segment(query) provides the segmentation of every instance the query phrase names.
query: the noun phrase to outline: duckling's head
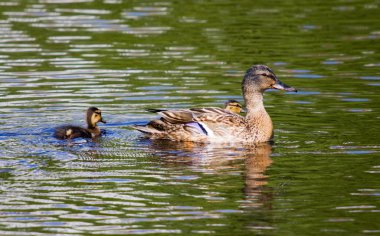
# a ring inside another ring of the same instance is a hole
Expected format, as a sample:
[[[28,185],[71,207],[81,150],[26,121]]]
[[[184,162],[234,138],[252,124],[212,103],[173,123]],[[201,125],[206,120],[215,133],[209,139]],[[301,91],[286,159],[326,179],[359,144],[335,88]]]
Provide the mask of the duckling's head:
[[[106,121],[104,121],[101,114],[101,110],[95,107],[90,107],[87,109],[86,118],[86,119],[88,126],[89,129],[94,128],[96,127],[98,122],[106,123]]]
[[[285,84],[280,81],[275,74],[268,66],[262,65],[254,65],[248,69],[245,75],[242,83],[243,91],[244,93],[253,92],[259,92],[263,93],[266,89],[275,89],[287,91],[292,92],[297,92],[296,89]]]
[[[234,100],[229,100],[225,102],[225,110],[227,110],[234,113],[238,114],[243,111],[242,106],[238,101]]]

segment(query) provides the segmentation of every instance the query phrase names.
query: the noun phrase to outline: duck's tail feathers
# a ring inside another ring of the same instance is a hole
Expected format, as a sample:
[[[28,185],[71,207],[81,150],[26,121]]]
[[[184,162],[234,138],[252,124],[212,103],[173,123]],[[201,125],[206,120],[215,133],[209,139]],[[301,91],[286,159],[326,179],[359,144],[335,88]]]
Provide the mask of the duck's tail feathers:
[[[145,134],[149,135],[156,134],[160,133],[160,131],[156,130],[156,129],[149,126],[137,125],[131,127]]]
[[[160,112],[167,111],[167,109],[158,109],[152,108],[149,108],[145,109],[145,110],[152,113],[156,113]]]

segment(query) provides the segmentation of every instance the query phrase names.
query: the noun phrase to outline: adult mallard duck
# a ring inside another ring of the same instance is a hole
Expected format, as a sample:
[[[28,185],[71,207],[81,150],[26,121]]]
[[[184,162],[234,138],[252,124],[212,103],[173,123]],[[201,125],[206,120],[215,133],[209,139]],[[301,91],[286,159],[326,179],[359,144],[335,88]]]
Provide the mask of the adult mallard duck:
[[[103,119],[101,114],[101,110],[95,107],[90,107],[87,109],[86,116],[87,128],[83,128],[78,126],[68,125],[57,127],[55,130],[54,136],[59,139],[72,139],[81,137],[82,138],[93,138],[101,135],[101,131],[97,125],[98,122],[106,123]]]
[[[208,142],[248,142],[252,143],[265,142],[270,140],[273,134],[273,125],[270,116],[266,111],[263,102],[263,94],[266,89],[275,89],[296,92],[296,89],[281,82],[270,68],[264,65],[255,65],[247,70],[242,82],[242,90],[247,112],[246,116],[244,117],[221,108],[197,108],[173,110],[166,110],[157,112],[162,118],[154,120],[143,126],[135,126],[134,128],[144,133],[151,139],[165,139],[177,141]]]

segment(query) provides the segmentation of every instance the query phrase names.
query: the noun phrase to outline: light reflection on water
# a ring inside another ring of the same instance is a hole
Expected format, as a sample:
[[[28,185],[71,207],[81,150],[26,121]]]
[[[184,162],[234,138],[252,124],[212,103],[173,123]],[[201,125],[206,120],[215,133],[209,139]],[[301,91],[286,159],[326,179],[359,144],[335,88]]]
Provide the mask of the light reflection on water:
[[[143,222],[160,222],[164,224],[173,221],[190,221],[204,219],[222,219],[224,214],[242,213],[238,210],[218,208],[209,210],[207,205],[196,206],[186,205],[196,199],[204,200],[220,206],[226,199],[221,192],[205,188],[202,183],[196,183],[204,175],[215,175],[219,172],[241,178],[239,169],[243,168],[246,199],[239,204],[243,209],[249,207],[258,207],[262,205],[260,198],[261,190],[266,185],[266,176],[262,174],[271,163],[270,156],[271,146],[267,144],[256,147],[227,148],[222,147],[175,144],[181,146],[170,146],[148,141],[139,141],[134,148],[120,150],[107,146],[106,137],[92,147],[87,146],[93,144],[79,143],[67,148],[77,153],[77,158],[68,160],[61,159],[59,155],[53,155],[61,163],[57,166],[53,163],[47,166],[41,158],[36,162],[32,160],[20,162],[8,167],[22,169],[16,165],[27,166],[29,170],[36,169],[32,174],[14,172],[21,184],[1,185],[5,194],[1,196],[3,204],[0,208],[6,217],[1,218],[0,222],[7,222],[8,228],[17,228],[44,227],[44,230],[51,231],[46,226],[47,222],[52,222],[55,230],[63,230],[59,227],[69,227],[83,233],[89,231],[101,233],[106,226],[112,232],[117,233],[120,227],[134,227]],[[81,221],[85,219],[95,222],[97,226],[91,229],[84,227]],[[178,206],[169,204],[172,198],[182,198],[182,203]],[[190,175],[182,172],[184,166],[195,172]],[[178,192],[174,190],[183,186],[188,186],[187,190]],[[223,187],[223,178],[214,184],[219,187]],[[40,212],[54,208],[53,212]],[[16,213],[21,209],[28,212]],[[166,188],[170,191],[161,191]],[[56,170],[43,170],[47,168]],[[77,211],[86,213],[73,213]],[[226,158],[220,157],[227,154]],[[21,204],[28,201],[27,205]],[[70,182],[64,180],[69,178]],[[33,223],[23,223],[29,221]],[[180,229],[171,229],[175,231]]]
[[[375,46],[378,39],[378,19],[372,17],[376,4],[334,2],[304,6],[302,2],[291,6],[281,2],[275,6],[259,1],[254,8],[250,1],[214,3],[207,1],[183,4],[170,1],[153,3],[110,0],[101,1],[43,0],[24,2],[0,2],[3,18],[0,22],[0,198],[0,235],[58,234],[213,234],[223,235],[252,233],[305,235],[311,232],[341,232],[347,234],[378,233],[379,228],[372,220],[379,214],[377,178],[379,167],[377,156],[379,152],[377,124],[379,119],[378,100],[379,63]],[[240,83],[245,69],[253,63],[267,63],[284,82],[298,88],[298,94],[287,94],[271,91],[265,94],[265,103],[275,125],[275,143],[253,146],[231,145],[219,146],[144,140],[130,125],[143,124],[156,116],[145,112],[146,108],[182,108],[198,106],[222,106],[227,99],[241,100]],[[90,106],[100,107],[108,124],[100,126],[107,134],[94,141],[79,139],[72,141],[58,141],[51,136],[54,127],[67,123],[84,125],[84,111]]]

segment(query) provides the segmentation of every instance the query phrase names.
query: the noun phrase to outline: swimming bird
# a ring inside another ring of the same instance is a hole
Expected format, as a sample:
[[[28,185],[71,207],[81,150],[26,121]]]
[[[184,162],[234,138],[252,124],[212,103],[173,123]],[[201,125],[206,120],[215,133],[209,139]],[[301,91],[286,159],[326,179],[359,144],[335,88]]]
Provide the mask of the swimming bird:
[[[224,107],[225,105],[224,109],[234,113],[238,114],[242,112],[245,112],[245,110],[243,109],[241,104],[237,101],[232,99],[233,100],[229,100],[225,102]]]
[[[263,99],[263,93],[268,89],[277,89],[296,93],[296,89],[281,82],[270,68],[264,65],[254,65],[247,70],[242,82],[242,90],[247,112],[245,117],[244,117],[221,108],[197,108],[159,111],[160,119],[154,120],[143,126],[135,126],[134,128],[142,132],[148,137],[152,139],[165,139],[177,141],[205,142],[245,142],[256,143],[270,141],[273,135],[273,126],[272,121],[264,106]]]
[[[86,116],[87,128],[83,128],[78,126],[68,125],[61,126],[56,128],[55,130],[54,137],[58,138],[59,139],[72,139],[81,137],[82,138],[93,138],[101,135],[101,131],[97,125],[98,122],[106,123],[106,121],[102,119],[101,110],[95,107],[90,107],[87,109]]]

